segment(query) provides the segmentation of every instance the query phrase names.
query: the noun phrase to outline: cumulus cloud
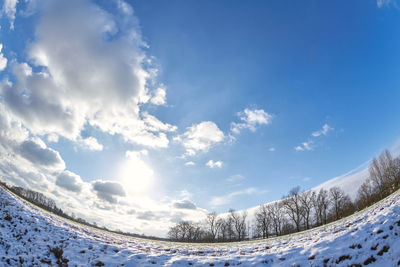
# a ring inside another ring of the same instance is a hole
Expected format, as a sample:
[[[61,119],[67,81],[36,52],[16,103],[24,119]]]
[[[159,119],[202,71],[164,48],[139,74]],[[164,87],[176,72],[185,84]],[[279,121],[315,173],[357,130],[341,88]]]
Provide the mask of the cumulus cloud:
[[[47,137],[47,141],[49,142],[56,143],[59,141],[59,136],[56,134],[49,134]]]
[[[187,128],[185,133],[175,138],[175,140],[182,143],[186,150],[186,155],[192,156],[199,152],[206,152],[213,146],[223,141],[225,137],[224,133],[222,132],[214,122],[209,121],[205,121],[198,124],[193,125]]]
[[[52,182],[47,179],[51,177],[53,172],[61,171],[65,167],[64,162],[58,153],[53,150],[47,148],[45,144],[38,138],[33,138],[29,139],[29,131],[19,122],[15,120],[0,101],[0,177],[5,180],[13,184],[36,190],[46,190],[51,186]]]
[[[29,134],[28,130],[18,121],[15,120],[8,111],[0,101],[0,145],[3,145],[5,147],[9,147],[16,143],[20,143],[24,141],[28,138]]]
[[[189,161],[184,164],[186,166],[193,166],[196,164],[192,161]]]
[[[238,134],[244,129],[248,129],[253,132],[256,131],[257,127],[261,125],[267,125],[271,123],[272,119],[273,116],[262,109],[250,109],[246,108],[244,111],[236,113],[239,118],[241,122],[238,123],[234,122],[231,123],[231,130],[234,134]]]
[[[105,181],[97,180],[99,181],[94,181],[92,184],[93,189],[96,193],[99,199],[101,199],[113,204],[117,204],[117,197],[125,197],[126,195],[122,185],[116,182],[110,181]]]
[[[6,68],[8,60],[6,59],[8,58],[5,58],[3,53],[1,53],[2,52],[3,44],[0,43],[0,67],[0,72],[4,70]]]
[[[14,29],[14,24],[16,12],[16,7],[19,1],[17,0],[4,0],[2,10],[2,14],[3,14],[8,17],[8,18],[10,22],[10,29]]]
[[[0,83],[0,176],[7,182],[41,192],[57,201],[57,205],[67,212],[72,212],[85,219],[114,229],[122,227],[127,231],[142,232],[149,234],[163,235],[170,225],[171,217],[178,213],[191,220],[202,219],[205,213],[202,209],[183,209],[174,208],[171,201],[161,203],[152,199],[148,195],[132,196],[129,190],[135,183],[128,178],[142,179],[143,175],[152,175],[152,169],[141,166],[139,176],[134,163],[145,163],[146,150],[127,152],[127,169],[127,184],[120,178],[119,182],[98,180],[85,183],[79,175],[65,170],[65,164],[58,152],[46,145],[62,140],[57,146],[63,145],[65,139],[87,148],[100,150],[102,146],[94,137],[82,137],[82,131],[88,128],[111,135],[117,135],[127,142],[151,147],[168,147],[169,135],[178,128],[145,111],[147,104],[166,105],[166,88],[155,81],[156,73],[143,50],[147,45],[142,41],[139,28],[131,6],[122,0],[110,2],[118,5],[120,13],[112,14],[104,10],[93,1],[81,0],[61,1],[43,0],[27,2],[32,9],[36,2],[35,10],[27,10],[9,14],[37,15],[33,20],[34,35],[24,49],[26,53],[16,56],[17,60],[9,60],[6,64],[7,75]],[[132,224],[120,226],[128,213],[138,215],[142,220],[134,220]],[[158,219],[146,225],[144,219]],[[10,4],[18,1],[5,1]],[[180,200],[188,197],[181,195]]]
[[[149,70],[144,67],[147,57],[143,51],[146,44],[142,41],[136,18],[128,10],[129,4],[119,0],[120,14],[111,14],[89,1],[70,0],[72,1],[42,1],[43,13],[35,32],[35,40],[27,48],[29,59],[39,71],[32,71],[32,67],[25,63],[14,63],[12,67],[13,75],[17,78],[12,82],[8,81],[2,82],[0,89],[7,107],[28,127],[33,134],[55,134],[77,141],[83,128],[87,124],[107,133],[121,135],[125,141],[152,147],[167,147],[169,142],[165,132],[175,131],[176,127],[162,122],[141,110],[141,103],[149,101],[151,92],[149,85],[154,83]],[[162,91],[159,87],[154,94],[156,103],[166,102]]]
[[[58,152],[50,148],[47,148],[43,141],[37,138],[35,139],[27,140],[21,143],[16,149],[16,150],[20,155],[34,164],[38,164],[45,167],[57,169],[61,169],[61,170],[65,168],[65,164]]]
[[[148,130],[155,132],[162,131],[169,132],[173,132],[177,130],[177,127],[166,123],[161,122],[161,121],[154,116],[151,115],[146,112],[143,112],[142,117],[143,115],[143,120]]]
[[[65,170],[57,176],[55,184],[67,190],[77,193],[81,192],[82,188],[83,182],[80,176],[76,174],[69,171]]]
[[[102,151],[103,149],[103,145],[98,142],[96,138],[89,136],[91,137],[89,137],[82,139],[79,140],[79,144],[84,148],[89,150],[98,151]]]
[[[183,200],[176,201],[173,203],[173,207],[177,209],[188,209],[195,210],[197,208],[195,204],[189,200],[185,199]]]
[[[161,87],[160,87],[156,89],[153,96],[150,101],[152,104],[157,105],[162,105],[166,104],[166,92],[165,88]]]
[[[206,164],[207,167],[212,168],[222,168],[223,162],[221,161],[217,161],[209,160]]]
[[[322,127],[322,129],[314,132],[313,131],[312,136],[317,137],[323,135],[327,135],[329,131],[331,131],[335,129],[331,127],[327,124],[324,124]]]

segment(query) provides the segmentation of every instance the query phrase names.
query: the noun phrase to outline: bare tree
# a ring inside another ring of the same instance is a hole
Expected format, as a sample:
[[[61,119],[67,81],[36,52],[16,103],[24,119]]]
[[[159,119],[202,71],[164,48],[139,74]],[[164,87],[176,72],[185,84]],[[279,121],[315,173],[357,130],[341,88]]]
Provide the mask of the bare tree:
[[[370,205],[374,202],[375,202],[375,196],[374,198],[375,192],[372,183],[371,178],[368,178],[360,187],[358,190],[357,195],[357,205],[359,209],[362,209]]]
[[[201,226],[199,224],[188,221],[181,221],[174,226],[170,228],[169,233],[168,231],[168,236],[171,240],[178,241],[193,242],[197,242],[203,240],[205,237],[205,233]]]
[[[302,210],[303,210],[302,214],[304,221],[306,229],[310,229],[310,226],[312,218],[312,213],[314,200],[316,196],[314,195],[316,195],[314,191],[309,190],[300,194],[300,201],[302,206]]]
[[[314,207],[316,212],[316,216],[317,224],[321,225],[327,223],[327,218],[330,200],[329,198],[328,191],[322,188],[321,188],[316,197],[314,200]]]
[[[209,213],[206,218],[206,222],[208,226],[208,232],[211,238],[211,241],[215,242],[218,233],[220,229],[223,222],[222,220],[218,218],[218,215],[214,212],[210,213]]]
[[[346,213],[348,213],[352,206],[352,203],[349,196],[345,194],[343,190],[338,187],[332,187],[329,192],[330,192],[330,198],[332,203],[333,215],[335,219],[336,220],[337,220],[345,216]]]
[[[241,214],[232,209],[229,211],[230,215],[229,215],[233,223],[233,227],[235,231],[236,237],[239,241],[243,240],[245,238],[246,232],[246,225],[247,211],[243,210]]]
[[[221,219],[221,223],[220,230],[218,235],[218,239],[222,241],[226,241],[229,240],[230,234],[231,225],[229,221],[229,219]]]
[[[285,197],[282,201],[282,203],[288,216],[293,222],[295,224],[296,230],[298,233],[301,229],[301,225],[303,216],[302,217],[303,209],[302,204],[300,199],[300,188],[299,186],[290,190],[289,195]]]
[[[385,150],[386,151],[382,152],[378,159],[374,158],[370,167],[369,170],[371,180],[374,185],[378,190],[378,193],[381,200],[383,198],[392,192],[392,186],[397,182],[396,166],[395,162],[392,157],[389,151]]]
[[[267,205],[267,209],[268,213],[271,218],[272,226],[275,232],[275,235],[278,236],[282,234],[282,227],[284,223],[284,215],[283,206],[281,202],[274,202],[274,203]]]
[[[168,238],[172,240],[173,241],[179,241],[180,237],[180,230],[178,226],[179,225],[174,225],[176,226],[171,227],[168,232]]]
[[[398,157],[393,160],[393,166],[395,175],[394,186],[394,190],[398,190],[400,187],[400,157]]]
[[[261,205],[256,212],[255,215],[256,224],[256,228],[262,238],[268,238],[269,234],[269,230],[271,223],[271,217],[268,211],[268,209],[266,205]]]

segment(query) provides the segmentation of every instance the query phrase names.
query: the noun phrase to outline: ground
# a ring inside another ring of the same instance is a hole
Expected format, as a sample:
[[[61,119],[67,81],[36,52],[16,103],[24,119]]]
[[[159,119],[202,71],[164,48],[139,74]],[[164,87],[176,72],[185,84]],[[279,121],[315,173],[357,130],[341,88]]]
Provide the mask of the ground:
[[[309,231],[281,238],[224,244],[190,244],[155,241],[122,236],[80,225],[44,211],[24,201],[5,190],[0,189],[0,218],[0,266],[123,266],[271,266],[400,266],[400,192],[396,193],[368,209],[335,223]]]

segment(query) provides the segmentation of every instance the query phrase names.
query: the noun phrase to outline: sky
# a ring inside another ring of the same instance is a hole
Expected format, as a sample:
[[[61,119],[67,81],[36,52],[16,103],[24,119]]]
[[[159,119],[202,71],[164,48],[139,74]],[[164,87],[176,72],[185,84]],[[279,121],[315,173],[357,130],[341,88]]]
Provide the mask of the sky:
[[[6,182],[39,191],[52,198],[67,212],[114,229],[163,236],[171,225],[181,220],[200,220],[209,212],[245,209],[279,199],[295,186],[308,190],[361,166],[364,172],[369,161],[384,149],[397,150],[400,143],[399,105],[400,93],[400,3],[396,1],[263,1],[122,1],[94,1],[6,0],[1,2],[0,35],[0,178]]]

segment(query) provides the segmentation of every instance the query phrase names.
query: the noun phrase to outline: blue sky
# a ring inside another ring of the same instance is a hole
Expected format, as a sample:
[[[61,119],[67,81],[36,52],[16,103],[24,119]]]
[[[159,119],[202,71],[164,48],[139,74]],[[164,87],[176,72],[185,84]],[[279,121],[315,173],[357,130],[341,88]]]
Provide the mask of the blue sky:
[[[366,162],[386,148],[393,149],[399,142],[400,126],[396,120],[399,116],[400,52],[400,13],[397,1],[333,1],[329,3],[317,1],[294,1],[289,4],[281,1],[108,1],[53,1],[38,0],[26,2],[3,1],[0,35],[1,51],[0,124],[4,130],[0,132],[0,175],[5,181],[39,190],[57,200],[60,206],[85,218],[126,230],[162,235],[167,226],[180,219],[198,219],[209,211],[225,212],[230,208],[243,209],[278,199],[296,185],[308,189],[349,171]],[[159,221],[159,231],[154,231],[149,222]],[[132,225],[120,225],[128,217]]]

